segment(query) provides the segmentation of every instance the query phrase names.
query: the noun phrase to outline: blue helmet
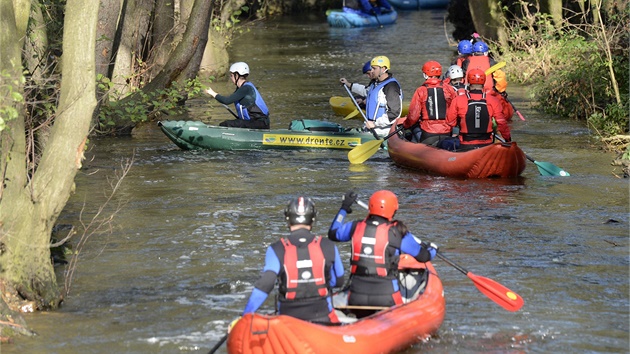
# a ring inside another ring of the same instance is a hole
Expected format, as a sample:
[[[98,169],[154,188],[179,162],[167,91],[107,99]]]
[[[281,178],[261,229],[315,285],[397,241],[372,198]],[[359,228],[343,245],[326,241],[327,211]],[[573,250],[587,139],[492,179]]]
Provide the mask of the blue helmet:
[[[463,40],[459,42],[458,47],[458,52],[461,54],[472,54],[473,52],[473,47],[472,43],[468,40]]]
[[[489,48],[488,47],[484,42],[480,41],[478,42],[476,42],[473,46],[473,51],[476,53],[483,53],[488,52]]]
[[[367,61],[364,65],[362,70],[363,72],[363,74],[365,74],[369,71],[371,70],[371,61]]]

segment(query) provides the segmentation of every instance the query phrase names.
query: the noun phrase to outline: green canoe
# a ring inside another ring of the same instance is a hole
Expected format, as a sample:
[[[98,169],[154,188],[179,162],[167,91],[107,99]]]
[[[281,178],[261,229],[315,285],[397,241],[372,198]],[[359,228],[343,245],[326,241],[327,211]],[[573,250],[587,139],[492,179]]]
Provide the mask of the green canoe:
[[[355,128],[345,128],[338,124],[322,121],[305,119],[292,121],[288,129],[276,129],[262,130],[213,126],[197,121],[159,121],[158,125],[167,137],[183,150],[196,150],[200,149],[213,150],[249,150],[272,149],[352,149],[370,140],[374,140],[374,136],[368,132],[363,132]]]

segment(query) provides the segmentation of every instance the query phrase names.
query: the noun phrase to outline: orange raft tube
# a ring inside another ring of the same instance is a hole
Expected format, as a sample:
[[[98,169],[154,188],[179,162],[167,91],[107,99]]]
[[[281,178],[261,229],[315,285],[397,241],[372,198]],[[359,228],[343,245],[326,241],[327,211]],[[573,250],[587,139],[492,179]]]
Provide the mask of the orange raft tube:
[[[410,256],[402,255],[399,265],[401,272],[401,287],[403,287],[404,276],[410,277],[408,270],[416,274],[424,274],[424,282],[420,288],[420,296],[406,303],[392,307],[351,323],[338,326],[327,326],[312,323],[284,315],[273,315],[247,314],[238,321],[229,334],[227,342],[228,353],[264,353],[268,354],[289,353],[322,353],[333,354],[360,353],[364,354],[377,353],[394,353],[427,339],[439,329],[445,316],[445,303],[442,284],[431,263],[418,263]]]
[[[518,147],[516,142],[506,143],[497,143],[477,149],[461,152],[453,152],[448,150],[440,149],[420,143],[415,143],[405,140],[396,134],[387,140],[389,157],[399,166],[424,171],[442,176],[461,178],[517,177],[526,169],[526,157],[523,151]],[[391,133],[396,130],[396,124],[402,124],[401,118],[392,127]]]

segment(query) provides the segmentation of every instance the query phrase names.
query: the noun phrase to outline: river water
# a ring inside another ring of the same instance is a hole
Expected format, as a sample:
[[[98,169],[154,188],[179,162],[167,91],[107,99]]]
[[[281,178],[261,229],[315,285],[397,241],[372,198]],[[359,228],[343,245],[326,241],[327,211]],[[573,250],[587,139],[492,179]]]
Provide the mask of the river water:
[[[205,353],[223,336],[230,321],[240,314],[261,268],[266,246],[288,232],[281,213],[289,199],[301,193],[313,197],[320,212],[314,230],[325,234],[345,192],[354,189],[364,201],[377,189],[390,189],[399,196],[401,206],[398,215],[419,238],[439,244],[443,253],[475,274],[487,277],[512,289],[525,299],[523,310],[513,313],[502,309],[478,291],[470,279],[442,261],[434,262],[444,284],[448,311],[437,337],[404,353],[625,353],[629,351],[629,190],[628,179],[618,178],[610,162],[615,157],[592,146],[587,129],[577,122],[552,119],[532,109],[525,88],[511,85],[507,91],[527,120],[512,122],[513,137],[531,157],[559,165],[571,173],[570,177],[540,177],[533,162],[517,179],[461,180],[432,176],[399,168],[381,151],[361,165],[348,165],[346,151],[275,151],[215,152],[181,151],[164,136],[153,122],[130,138],[92,139],[85,166],[75,181],[77,188],[58,222],[77,226],[88,221],[105,201],[111,180],[120,170],[121,163],[134,156],[134,164],[104,215],[120,207],[111,231],[93,234],[82,251],[69,296],[59,311],[29,314],[25,317],[37,336],[16,339],[14,344],[1,346],[1,353]],[[374,55],[387,55],[408,99],[421,81],[420,67],[426,60],[437,60],[447,67],[454,49],[445,38],[444,11],[401,12],[397,25],[382,28],[330,29],[322,15],[259,23],[234,41],[232,60],[249,62],[252,81],[259,87],[272,111],[272,126],[285,127],[294,118],[326,119],[357,127],[361,121],[344,121],[334,116],[328,104],[329,96],[344,96],[337,79],[362,80],[361,65]],[[217,122],[231,117],[222,106],[205,98],[191,101],[191,114],[185,118]],[[212,87],[222,94],[234,89],[223,79]],[[366,214],[357,207],[351,218],[362,218]],[[341,244],[342,257],[348,258],[349,245]],[[268,300],[261,311],[272,311],[272,300]]]

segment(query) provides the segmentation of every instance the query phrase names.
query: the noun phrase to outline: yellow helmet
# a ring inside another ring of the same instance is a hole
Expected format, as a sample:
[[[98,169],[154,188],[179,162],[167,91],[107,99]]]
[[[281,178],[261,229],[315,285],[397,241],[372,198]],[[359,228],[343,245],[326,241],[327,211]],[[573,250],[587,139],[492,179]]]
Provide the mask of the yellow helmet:
[[[385,67],[388,69],[390,69],[390,60],[385,56],[376,56],[378,57],[374,57],[371,61],[371,65],[374,66]]]

